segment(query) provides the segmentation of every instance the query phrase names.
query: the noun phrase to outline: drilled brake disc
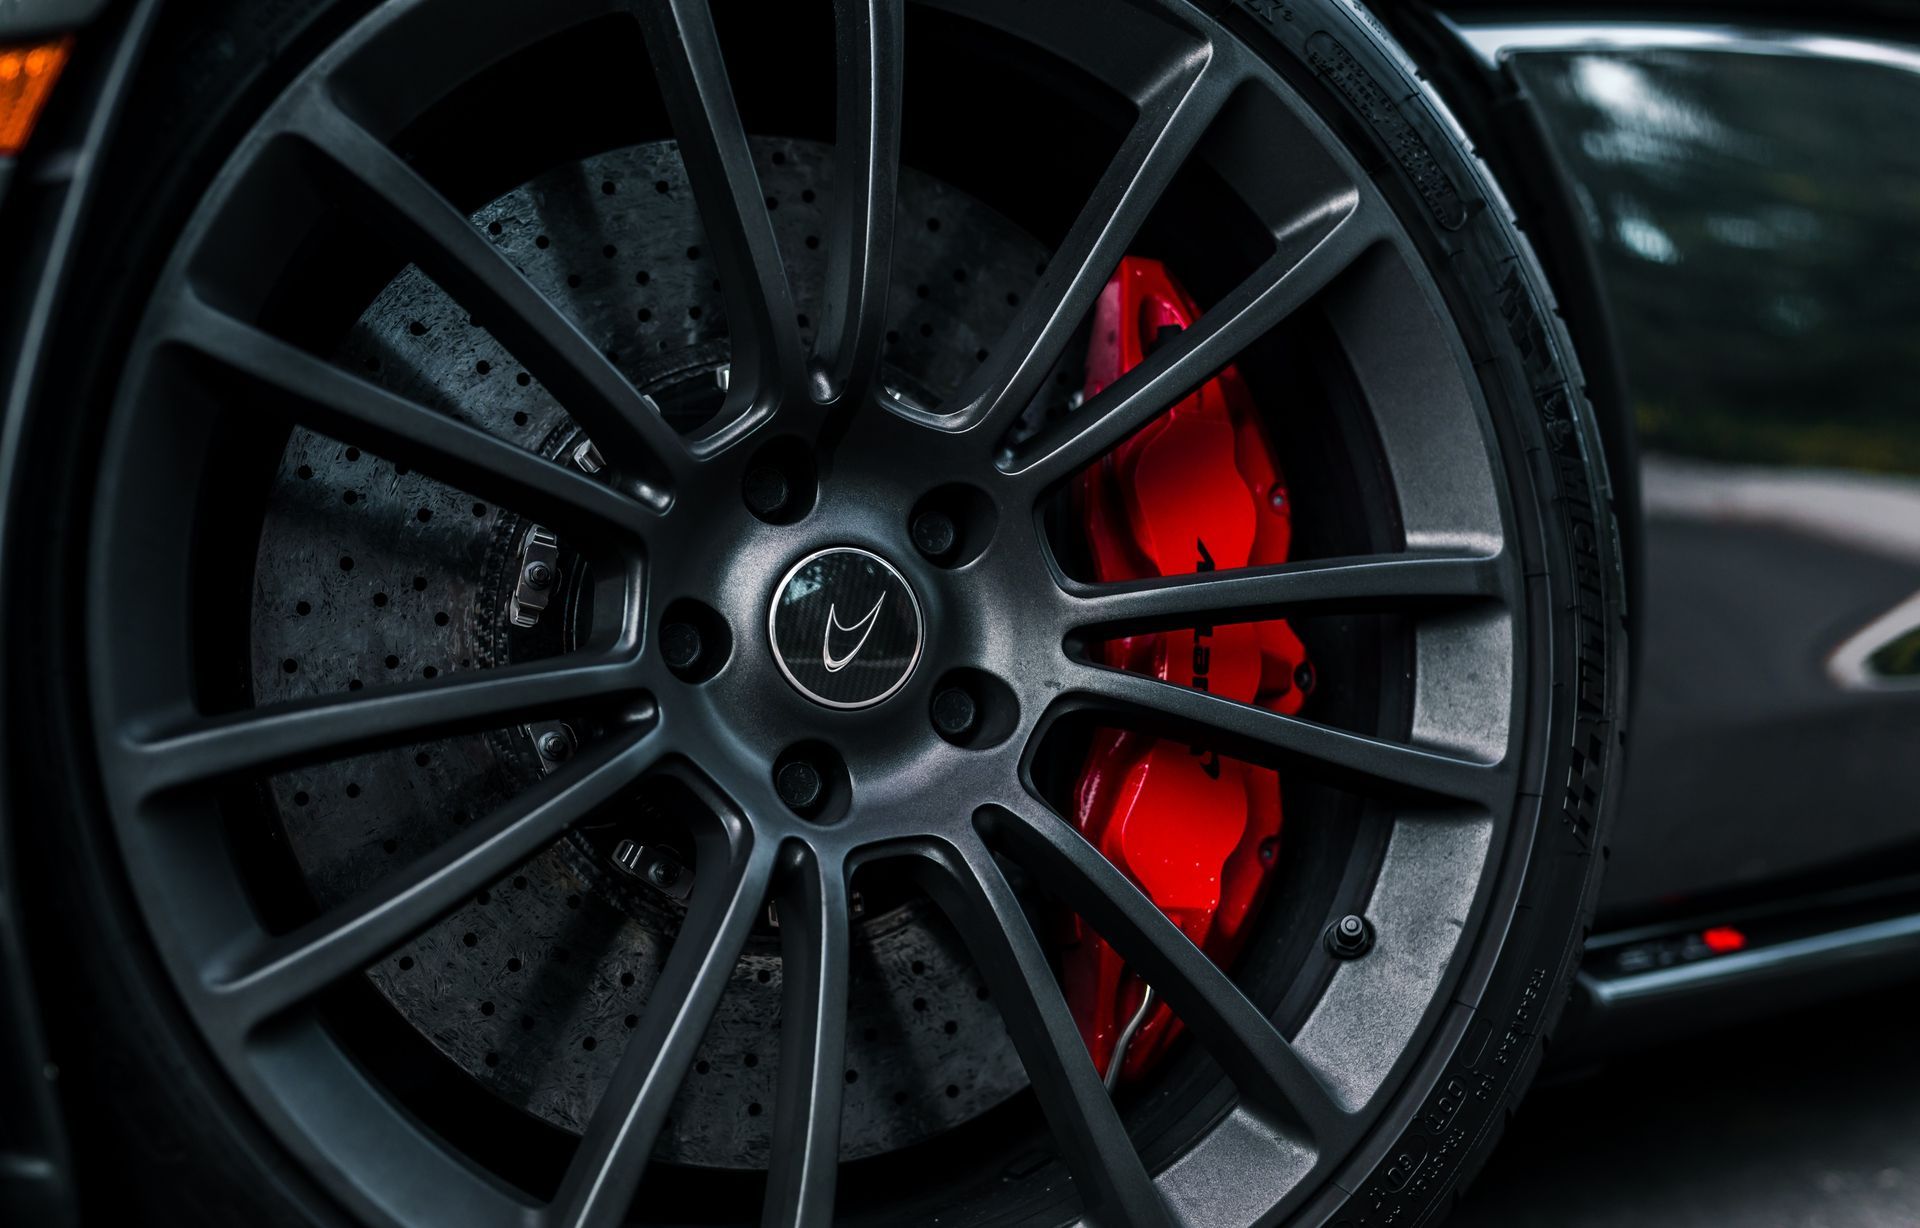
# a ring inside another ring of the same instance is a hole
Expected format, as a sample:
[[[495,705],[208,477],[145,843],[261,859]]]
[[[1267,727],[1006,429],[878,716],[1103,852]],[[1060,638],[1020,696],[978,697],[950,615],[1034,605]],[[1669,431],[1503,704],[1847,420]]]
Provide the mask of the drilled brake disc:
[[[508,614],[526,520],[324,436],[297,429],[287,442],[256,557],[251,676],[258,704],[507,663],[565,649],[572,616],[564,581],[535,629],[513,628]],[[578,1131],[605,1086],[658,976],[681,914],[678,904],[608,865],[604,843],[590,831],[571,834],[367,972],[378,993],[446,1058],[503,1099],[561,1127]],[[631,379],[675,414],[696,416],[727,358],[725,307],[676,147],[668,141],[620,150],[556,169],[478,210],[474,219]],[[942,919],[909,898],[856,920],[843,1153],[857,1158],[924,1140],[1003,1101],[1026,1084],[996,1011]],[[539,777],[541,760],[522,731],[502,729],[278,775],[265,791],[300,871],[321,908],[342,900],[435,846]],[[904,172],[886,366],[903,394],[928,401],[950,393],[1001,333],[1038,276],[1046,251],[1003,217],[939,182]],[[338,360],[376,382],[530,449],[570,457],[585,439],[537,381],[418,268],[404,269],[349,331]],[[764,1165],[768,1153],[782,1000],[778,931],[763,924],[740,963],[657,1147],[660,1159],[709,1167]],[[802,340],[811,342],[821,299],[830,151],[807,141],[760,139],[753,148],[800,314]],[[639,816],[651,802],[639,796],[624,805]]]

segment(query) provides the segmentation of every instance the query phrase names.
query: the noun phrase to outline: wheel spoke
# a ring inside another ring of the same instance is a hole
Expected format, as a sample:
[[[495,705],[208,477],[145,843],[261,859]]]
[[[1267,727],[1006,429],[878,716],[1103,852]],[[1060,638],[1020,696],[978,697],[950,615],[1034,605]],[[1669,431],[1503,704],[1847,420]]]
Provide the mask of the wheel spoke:
[[[317,91],[308,92],[289,125],[289,132],[325,159],[344,182],[350,202],[465,306],[550,389],[620,471],[638,480],[640,496],[663,507],[686,476],[691,457],[685,443],[662,417],[657,406],[628,382],[609,358],[458,209],[400,157]]]
[[[692,903],[636,1029],[586,1129],[546,1220],[556,1228],[610,1228],[623,1222],[674,1097],[683,1082],[765,900],[775,861],[773,846],[735,826],[724,833],[703,833],[696,854],[700,868]]]
[[[586,529],[611,528],[638,539],[653,527],[654,512],[620,492],[432,408],[387,391],[214,308],[188,292],[173,304],[164,323],[167,339],[201,355],[270,394],[257,403],[283,414],[290,420],[371,449],[465,490],[550,524]]]
[[[1205,624],[1215,625],[1324,611],[1356,613],[1490,599],[1501,592],[1498,556],[1404,553],[1334,559],[1172,576],[1134,582],[1071,585],[1070,627],[1110,637]]]
[[[1136,673],[1081,663],[1068,689],[1079,693],[1092,706],[1157,734],[1197,743],[1242,760],[1274,766],[1301,764],[1364,792],[1421,795],[1494,807],[1507,776],[1499,765],[1341,730]]]
[[[835,864],[820,864],[810,851],[801,853],[779,898],[783,965],[781,1051],[768,1191],[762,1217],[763,1228],[827,1228],[832,1223],[841,1134],[849,980],[849,902],[844,872]]]
[[[498,727],[517,717],[639,693],[633,664],[624,657],[603,657],[577,662],[565,659],[477,670],[375,690],[310,697],[201,720],[185,728],[127,739],[141,797],[246,773],[261,773],[434,737]]]
[[[974,843],[966,850],[929,854],[919,865],[926,891],[951,916],[987,982],[1085,1206],[1087,1223],[1102,1228],[1171,1225],[1170,1215],[1124,1127],[1067,1006],[1044,949],[1007,880],[983,844]]]
[[[1042,488],[1088,465],[1175,404],[1226,366],[1244,349],[1308,303],[1385,236],[1384,223],[1350,197],[1329,207],[1345,209],[1345,216],[1305,254],[1297,257],[1291,250],[1277,254],[1214,307],[1066,419],[1028,442],[1002,466]]]
[[[1234,89],[1240,76],[1228,57],[1218,58],[1206,48],[1173,64],[1140,108],[1137,119],[1031,295],[991,357],[956,395],[954,404],[991,447],[1033,399],[1088,314],[1148,216]]]
[[[707,237],[714,253],[726,306],[731,352],[731,376],[724,423],[740,422],[759,403],[799,384],[801,363],[795,308],[748,140],[730,86],[716,29],[706,0],[643,0],[635,6]]]
[[[986,813],[988,835],[1113,945],[1133,969],[1154,987],[1227,1071],[1245,1097],[1271,1115],[1300,1127],[1323,1146],[1349,1127],[1349,1119],[1310,1066],[1235,985],[1145,894],[1064,820],[1035,800],[1029,813],[996,808]]]
[[[311,996],[337,980],[371,964],[552,843],[574,825],[633,785],[663,753],[648,734],[636,731],[588,748],[575,760],[469,826],[442,847],[292,933],[266,940],[213,977],[209,990],[237,1033]]]
[[[857,401],[876,374],[885,331],[897,188],[902,97],[903,17],[901,0],[836,0],[837,102],[834,202],[827,238],[826,305],[816,347],[836,400]]]

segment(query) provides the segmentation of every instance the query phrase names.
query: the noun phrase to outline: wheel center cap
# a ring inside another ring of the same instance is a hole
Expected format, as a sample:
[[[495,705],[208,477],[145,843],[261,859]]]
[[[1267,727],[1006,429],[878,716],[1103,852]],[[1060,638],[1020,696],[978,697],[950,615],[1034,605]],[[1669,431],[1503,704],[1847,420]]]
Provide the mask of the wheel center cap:
[[[788,681],[807,698],[833,709],[858,709],[878,704],[898,691],[911,675],[921,655],[924,636],[923,616],[917,597],[903,576],[885,558],[861,549],[844,547],[821,550],[803,559],[787,573],[776,588],[769,615],[769,633],[775,659]]]

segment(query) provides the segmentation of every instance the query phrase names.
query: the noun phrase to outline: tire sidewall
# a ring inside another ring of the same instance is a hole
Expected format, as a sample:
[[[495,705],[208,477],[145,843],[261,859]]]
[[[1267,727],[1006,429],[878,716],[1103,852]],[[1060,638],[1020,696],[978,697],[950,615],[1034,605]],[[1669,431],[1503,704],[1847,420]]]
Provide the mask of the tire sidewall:
[[[1612,496],[1593,412],[1544,274],[1504,199],[1457,123],[1373,14],[1350,0],[1231,0],[1221,18],[1333,118],[1413,236],[1466,346],[1502,449],[1525,574],[1531,692],[1521,725],[1539,732],[1514,752],[1523,755],[1521,796],[1485,925],[1455,954],[1462,967],[1423,1052],[1402,1058],[1409,1071],[1369,1137],[1316,1200],[1289,1222],[1349,1227],[1429,1224],[1444,1216],[1490,1152],[1538,1067],[1568,995],[1597,901],[1608,824],[1620,769],[1627,672],[1622,574]],[[1543,706],[1545,719],[1532,726],[1533,705]]]
[[[347,1224],[341,1210],[276,1145],[220,1071],[173,989],[136,906],[93,761],[85,650],[85,553],[101,422],[116,393],[125,349],[145,309],[145,298],[198,197],[264,104],[326,43],[370,7],[373,0],[211,0],[163,6],[100,160],[43,370],[58,373],[35,391],[15,472],[2,474],[12,591],[37,593],[32,606],[10,601],[4,611],[10,688],[5,769],[9,826],[16,839],[29,950],[56,1065],[84,1220],[131,1225],[192,1223],[222,1228]]]

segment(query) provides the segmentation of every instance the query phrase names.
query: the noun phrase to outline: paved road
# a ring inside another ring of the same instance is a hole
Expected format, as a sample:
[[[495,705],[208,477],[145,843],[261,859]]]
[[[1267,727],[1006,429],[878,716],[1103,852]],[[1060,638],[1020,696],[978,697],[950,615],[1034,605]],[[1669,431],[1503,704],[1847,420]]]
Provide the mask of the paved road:
[[[1915,1228],[1920,1225],[1920,985],[1803,1014],[1767,1021],[1611,1066],[1596,1076],[1537,1089],[1449,1228]]]

